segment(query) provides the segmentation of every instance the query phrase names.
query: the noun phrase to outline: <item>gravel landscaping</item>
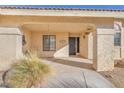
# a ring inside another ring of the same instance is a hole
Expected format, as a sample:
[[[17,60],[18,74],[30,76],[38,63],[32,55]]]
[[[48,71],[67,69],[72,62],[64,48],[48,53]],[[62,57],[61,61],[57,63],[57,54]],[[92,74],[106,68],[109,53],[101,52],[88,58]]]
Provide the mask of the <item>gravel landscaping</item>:
[[[115,67],[113,71],[105,71],[99,73],[102,75],[111,82],[118,88],[124,88],[124,62],[120,61],[115,65]]]

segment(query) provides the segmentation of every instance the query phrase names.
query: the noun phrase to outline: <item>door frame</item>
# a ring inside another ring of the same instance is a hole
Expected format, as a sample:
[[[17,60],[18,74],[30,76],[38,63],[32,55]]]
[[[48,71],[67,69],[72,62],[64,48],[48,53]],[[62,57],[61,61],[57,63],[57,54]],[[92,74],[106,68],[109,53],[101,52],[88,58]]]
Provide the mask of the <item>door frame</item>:
[[[69,37],[69,55],[77,55],[77,53],[80,53],[80,37]],[[75,47],[74,45],[75,49],[75,54],[70,54],[70,38],[75,38]]]

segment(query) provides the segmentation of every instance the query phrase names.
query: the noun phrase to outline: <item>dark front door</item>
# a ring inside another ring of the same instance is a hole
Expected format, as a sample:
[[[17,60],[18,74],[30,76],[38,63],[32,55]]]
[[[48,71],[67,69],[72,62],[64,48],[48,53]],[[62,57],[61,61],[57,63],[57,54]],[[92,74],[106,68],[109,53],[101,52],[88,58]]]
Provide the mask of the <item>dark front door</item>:
[[[69,37],[69,55],[76,55],[76,38],[74,37]]]

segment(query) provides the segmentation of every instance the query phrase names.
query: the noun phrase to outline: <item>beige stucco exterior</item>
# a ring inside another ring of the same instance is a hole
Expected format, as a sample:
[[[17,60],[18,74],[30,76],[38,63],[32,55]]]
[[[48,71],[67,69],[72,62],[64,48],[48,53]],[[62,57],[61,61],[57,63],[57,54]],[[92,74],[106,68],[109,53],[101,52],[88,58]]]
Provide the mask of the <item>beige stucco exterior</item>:
[[[98,71],[110,71],[114,69],[114,61],[117,59],[123,59],[124,57],[124,29],[123,25],[124,19],[124,12],[99,11],[94,11],[66,10],[42,10],[20,9],[11,9],[1,8],[0,11],[0,41],[1,45],[0,47],[0,51],[2,51],[0,54],[0,58],[1,62],[4,62],[2,66],[0,66],[0,69],[4,69],[6,66],[6,64],[10,66],[10,63],[15,59],[21,55],[21,53],[26,51],[27,50],[33,50],[37,51],[38,55],[41,57],[69,57],[69,37],[79,37],[80,41],[79,47],[80,51],[74,56],[79,56],[88,59],[93,60],[93,67]],[[43,51],[43,35],[55,35],[56,37],[56,50],[54,51]],[[114,26],[114,22],[116,21],[121,23],[121,46],[117,47],[118,46],[114,46],[114,33],[116,32]],[[22,47],[22,35],[26,36],[25,37],[26,44]],[[8,42],[8,47],[6,43],[6,42]]]
[[[41,57],[68,57],[69,56],[68,51],[69,51],[68,48],[69,50],[68,45],[68,38],[69,34],[65,32],[66,33],[44,33],[36,32],[32,32],[32,36],[30,37],[32,37],[31,42],[32,40],[31,45],[31,49],[38,51],[38,55],[39,53]],[[56,35],[56,51],[43,51],[43,35],[51,35],[49,34],[54,35]],[[60,41],[64,40],[64,43]]]
[[[97,28],[96,35],[96,40],[95,38],[94,43],[96,43],[94,47],[94,49],[96,49],[93,56],[94,56],[94,63],[97,64],[93,66],[98,70],[96,71],[109,71],[113,69],[114,67],[114,38],[113,40],[114,36],[114,29],[108,28]]]
[[[37,32],[31,31],[29,35],[29,32],[26,31],[22,33],[26,36],[26,40],[27,44],[23,47],[25,47],[25,49],[30,49],[36,51],[38,51],[38,54],[42,57],[69,57],[69,37],[80,37],[80,52],[81,53],[77,54],[85,58],[88,58],[88,37],[87,35],[84,39],[83,36],[83,34],[78,33],[72,34],[68,32],[51,32],[53,33],[47,32]],[[43,51],[43,35],[55,35],[56,37],[56,51]]]
[[[10,68],[10,66],[14,63],[16,59],[20,58],[22,55],[22,43],[21,45],[22,40],[22,36],[19,29],[17,28],[0,27],[0,44],[1,42],[0,47],[0,63],[1,63],[0,67],[0,71],[6,70]]]

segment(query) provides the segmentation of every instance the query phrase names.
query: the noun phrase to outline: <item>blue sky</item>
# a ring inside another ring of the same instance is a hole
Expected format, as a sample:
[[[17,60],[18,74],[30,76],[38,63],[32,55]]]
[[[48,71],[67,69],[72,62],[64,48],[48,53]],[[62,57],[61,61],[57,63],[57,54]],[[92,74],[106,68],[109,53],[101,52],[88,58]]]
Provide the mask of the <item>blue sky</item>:
[[[64,8],[89,8],[102,9],[113,9],[120,10],[124,10],[124,5],[24,5],[20,6],[19,4],[19,7],[48,7],[57,8],[55,7]]]

